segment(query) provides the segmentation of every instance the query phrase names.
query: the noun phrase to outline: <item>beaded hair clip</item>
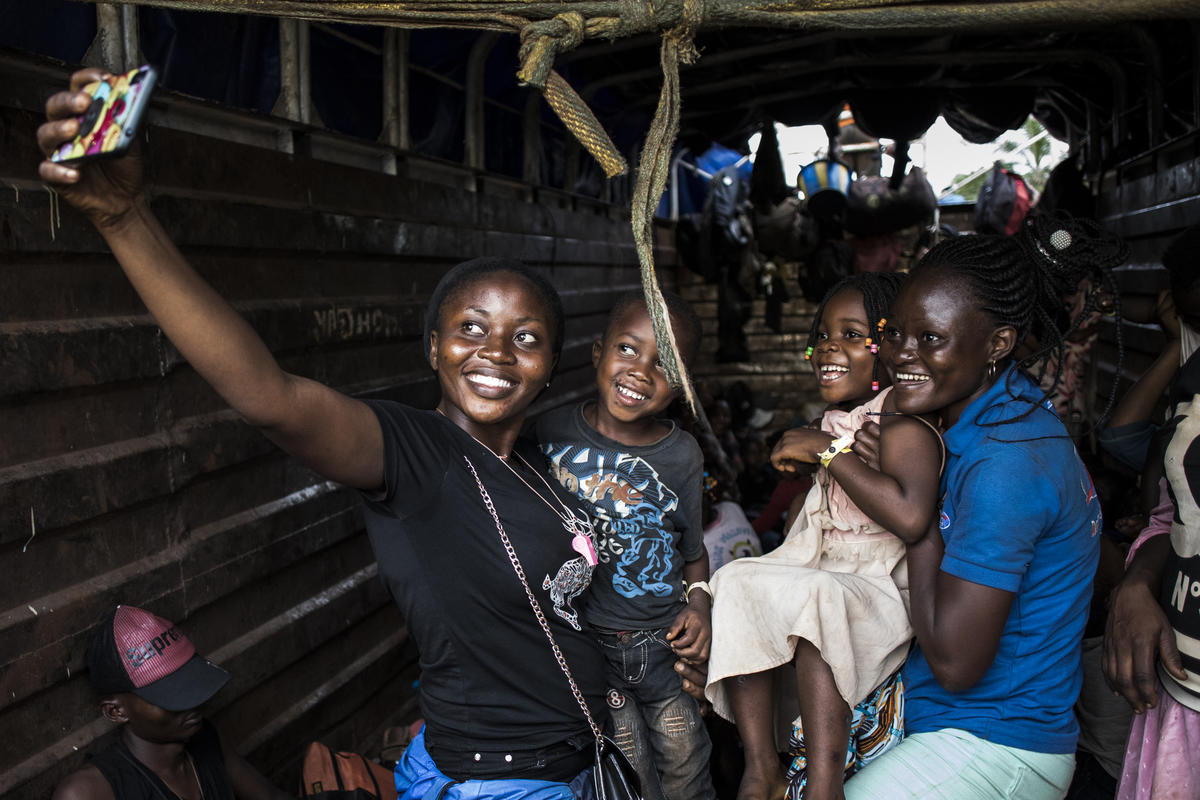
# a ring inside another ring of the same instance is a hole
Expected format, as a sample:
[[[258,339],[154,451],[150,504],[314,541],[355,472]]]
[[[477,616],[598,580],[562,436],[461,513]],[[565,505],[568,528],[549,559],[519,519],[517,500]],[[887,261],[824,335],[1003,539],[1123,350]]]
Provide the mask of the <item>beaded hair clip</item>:
[[[871,337],[866,337],[864,344],[870,350],[872,354],[878,354],[878,342],[873,341]],[[882,334],[883,329],[886,322],[886,318],[881,318],[876,327],[879,334]]]
[[[1049,236],[1049,245],[1057,252],[1061,252],[1070,247],[1073,243],[1073,238],[1068,230],[1062,229],[1057,229]],[[1031,237],[1036,249],[1043,258],[1053,265],[1059,266],[1058,260],[1052,255],[1035,235]]]
[[[878,351],[878,345],[868,336],[865,342],[873,355],[877,355]],[[877,324],[877,332],[881,335],[887,320],[885,318],[881,318]],[[871,387],[873,392],[879,392],[879,384],[877,379],[873,379]]]

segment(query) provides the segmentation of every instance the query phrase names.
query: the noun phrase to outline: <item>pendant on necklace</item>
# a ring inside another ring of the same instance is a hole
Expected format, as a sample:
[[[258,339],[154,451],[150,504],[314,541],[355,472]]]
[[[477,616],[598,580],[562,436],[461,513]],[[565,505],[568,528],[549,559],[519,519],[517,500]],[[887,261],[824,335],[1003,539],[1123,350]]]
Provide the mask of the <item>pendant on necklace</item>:
[[[598,564],[598,555],[593,542],[594,529],[589,518],[581,518],[573,513],[570,521],[564,520],[564,526],[569,533],[573,533],[571,547],[583,557],[589,566],[594,567]]]

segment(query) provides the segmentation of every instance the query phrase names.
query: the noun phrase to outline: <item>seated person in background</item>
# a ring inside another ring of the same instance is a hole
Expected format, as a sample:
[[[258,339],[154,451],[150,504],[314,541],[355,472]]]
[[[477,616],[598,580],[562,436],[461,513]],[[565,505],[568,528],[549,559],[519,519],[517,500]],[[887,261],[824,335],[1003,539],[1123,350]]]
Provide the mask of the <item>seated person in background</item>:
[[[744,467],[741,457],[741,445],[732,428],[733,420],[731,407],[728,401],[722,397],[716,397],[705,409],[712,432],[717,438],[725,452],[729,464],[736,474],[740,474]]]
[[[199,708],[229,680],[229,673],[197,654],[191,641],[170,622],[133,606],[116,606],[93,635],[86,656],[91,681],[99,696],[102,715],[122,727],[116,741],[58,784],[52,800],[158,800],[175,797],[188,800],[280,800],[291,796],[271,785],[253,766],[224,745],[215,727],[205,719]]]
[[[769,457],[770,451],[762,434],[756,431],[749,431],[740,439],[740,453],[744,467],[738,479],[741,504],[748,514],[756,516],[768,503],[780,477],[772,468]]]
[[[736,488],[723,481],[720,476],[725,473],[718,467],[711,467],[706,461],[704,475],[704,489],[702,508],[705,547],[708,552],[710,575],[729,562],[739,558],[763,555],[761,543],[739,502]]]

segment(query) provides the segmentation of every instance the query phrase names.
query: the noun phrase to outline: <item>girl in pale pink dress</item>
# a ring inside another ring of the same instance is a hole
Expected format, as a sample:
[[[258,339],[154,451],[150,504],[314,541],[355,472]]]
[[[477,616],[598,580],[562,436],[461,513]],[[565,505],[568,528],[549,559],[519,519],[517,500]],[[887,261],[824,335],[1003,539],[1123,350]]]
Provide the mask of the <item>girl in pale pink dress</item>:
[[[714,574],[713,642],[706,693],[718,713],[736,722],[745,747],[746,767],[738,800],[773,800],[783,795],[785,782],[775,750],[775,668],[794,663],[797,687],[791,692],[802,724],[806,765],[802,775],[793,776],[791,795],[840,797],[843,772],[856,749],[850,739],[852,710],[901,666],[913,634],[908,616],[904,541],[915,541],[925,534],[934,515],[941,453],[939,437],[928,422],[889,413],[887,379],[878,371],[875,347],[883,316],[905,276],[888,273],[855,275],[834,287],[818,310],[808,349],[824,400],[831,403],[818,428],[786,432],[772,458],[783,471],[802,461],[822,463],[813,486],[784,543],[769,555],[733,561]],[[870,420],[882,422],[877,470],[851,449],[854,433]],[[893,706],[887,728],[898,724]]]

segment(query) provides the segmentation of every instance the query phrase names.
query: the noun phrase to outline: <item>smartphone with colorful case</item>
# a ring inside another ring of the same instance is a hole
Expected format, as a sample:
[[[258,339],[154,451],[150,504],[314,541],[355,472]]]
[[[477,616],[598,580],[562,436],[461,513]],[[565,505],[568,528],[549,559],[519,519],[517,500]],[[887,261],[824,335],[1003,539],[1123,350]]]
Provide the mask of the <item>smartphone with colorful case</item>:
[[[82,90],[93,98],[88,110],[79,117],[79,133],[73,140],[65,143],[49,157],[52,161],[64,164],[78,164],[98,158],[123,155],[134,141],[147,108],[157,75],[152,67],[145,65],[127,73],[116,75],[86,85]]]

